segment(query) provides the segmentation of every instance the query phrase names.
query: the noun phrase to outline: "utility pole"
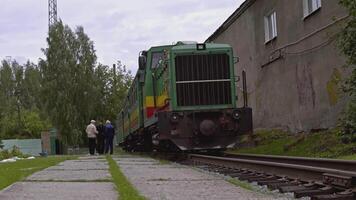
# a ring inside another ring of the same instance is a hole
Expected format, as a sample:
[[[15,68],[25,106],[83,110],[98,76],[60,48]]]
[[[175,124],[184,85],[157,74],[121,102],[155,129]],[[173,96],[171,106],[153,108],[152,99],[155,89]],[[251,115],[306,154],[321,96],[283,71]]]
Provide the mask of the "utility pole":
[[[57,0],[48,0],[48,11],[49,13],[48,24],[50,30],[50,27],[56,23],[57,23]]]

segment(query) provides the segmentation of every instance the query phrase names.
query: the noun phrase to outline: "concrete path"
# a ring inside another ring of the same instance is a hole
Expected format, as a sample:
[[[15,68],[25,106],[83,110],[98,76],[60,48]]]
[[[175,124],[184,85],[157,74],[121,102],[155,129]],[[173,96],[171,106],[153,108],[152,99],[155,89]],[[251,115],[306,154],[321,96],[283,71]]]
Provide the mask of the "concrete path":
[[[150,158],[130,157],[120,157],[115,159],[124,173],[141,194],[151,200],[180,200],[184,199],[195,200],[208,200],[212,199],[227,200],[258,200],[263,199],[267,200],[278,199],[289,199],[287,198],[278,198],[274,196],[262,194],[244,189],[227,182],[227,181],[220,177],[198,171],[188,167],[176,164],[162,164],[155,160]]]
[[[118,197],[114,184],[110,182],[112,178],[108,170],[108,164],[104,157],[82,157],[77,160],[69,160],[35,173],[22,182],[18,182],[0,191],[0,200],[46,200],[50,199],[63,200],[94,200],[98,199],[103,200],[116,200]]]

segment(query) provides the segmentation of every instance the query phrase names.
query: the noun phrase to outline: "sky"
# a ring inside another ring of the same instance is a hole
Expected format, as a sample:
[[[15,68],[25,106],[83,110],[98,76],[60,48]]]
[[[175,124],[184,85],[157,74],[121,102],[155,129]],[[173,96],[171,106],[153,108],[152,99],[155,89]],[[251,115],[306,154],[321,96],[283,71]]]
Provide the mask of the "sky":
[[[99,63],[111,65],[119,60],[132,71],[136,72],[138,53],[142,50],[148,49],[152,46],[171,44],[180,41],[191,41],[204,42],[239,6],[244,0],[177,0],[173,1],[167,0],[57,0],[58,17],[73,29],[78,25],[83,26],[85,31],[94,43]],[[0,59],[6,59],[11,58],[23,63],[29,60],[36,63],[39,58],[44,58],[41,48],[47,48],[46,39],[48,28],[48,0],[0,0]]]

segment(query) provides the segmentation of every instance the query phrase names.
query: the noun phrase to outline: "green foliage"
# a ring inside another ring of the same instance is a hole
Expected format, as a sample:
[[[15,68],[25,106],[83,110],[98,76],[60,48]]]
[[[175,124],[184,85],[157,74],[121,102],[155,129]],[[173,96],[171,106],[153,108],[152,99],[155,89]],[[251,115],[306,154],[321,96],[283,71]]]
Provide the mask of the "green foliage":
[[[17,181],[19,181],[25,179],[25,178],[33,173],[49,167],[57,164],[65,160],[71,159],[75,159],[73,157],[54,156],[56,157],[38,158],[31,160],[21,160],[11,163],[0,163],[0,190],[8,186]]]
[[[352,142],[352,143],[356,143],[356,96],[355,94],[350,97],[350,101],[347,106],[346,110],[342,119],[341,118],[341,123],[342,131],[341,129],[340,134],[342,137],[342,141],[346,144]]]
[[[50,129],[51,127],[50,122],[49,122],[46,120],[42,120],[38,112],[30,111],[26,111],[24,115],[23,121],[24,125],[24,132],[29,133],[27,134],[31,137],[29,138],[40,138],[41,134],[41,131]]]
[[[79,36],[61,22],[51,27],[47,41],[49,47],[43,50],[47,60],[42,60],[40,63],[43,79],[42,78],[43,86],[42,94],[46,110],[53,124],[58,128],[64,142],[70,144],[78,142],[73,140],[79,136],[75,135],[83,128],[87,121],[85,119],[90,117],[90,109],[84,110],[90,105],[92,100],[91,95],[91,91],[92,87],[89,87],[92,82],[91,75],[96,61],[96,57],[94,51],[91,47],[92,43],[86,41],[86,44],[79,44],[83,39],[79,40]],[[85,59],[89,61],[82,63]],[[86,55],[88,58],[82,58]]]
[[[344,28],[343,29],[340,34],[339,41],[339,47],[346,56],[350,70],[351,70],[351,74],[346,80],[343,88],[346,93],[350,95],[350,101],[348,105],[344,116],[341,121],[341,125],[342,129],[341,131],[343,135],[344,141],[348,142],[351,141],[356,142],[356,0],[340,0],[340,4],[347,8],[349,12],[349,17]]]
[[[14,147],[10,150],[4,150],[0,151],[0,160],[11,158],[16,156],[19,157],[26,157],[20,150],[17,146],[12,146]]]
[[[111,119],[113,122],[118,112],[118,108],[126,95],[128,84],[131,80],[131,76],[119,62],[118,66],[118,70],[112,70],[107,66],[100,64],[97,65],[97,58],[95,53],[94,44],[84,32],[83,27],[78,27],[73,31],[61,21],[51,27],[47,41],[48,47],[43,50],[47,60],[41,60],[39,65],[42,73],[42,86],[41,95],[43,98],[43,104],[52,123],[60,132],[63,142],[69,144],[78,144],[85,135],[84,130],[86,125],[92,119]]]
[[[333,130],[307,134],[297,135],[290,134],[286,132],[279,130],[263,130],[261,131],[257,131],[254,139],[257,144],[255,147],[249,148],[241,148],[233,151],[233,152],[258,154],[277,155],[299,156],[306,157],[315,157],[336,158],[341,156],[350,155],[356,153],[356,145],[353,143],[346,144],[342,143],[339,135],[338,134],[338,130]]]
[[[47,130],[51,127],[50,123],[46,120],[42,120],[40,117],[38,112],[34,111],[23,110],[21,120],[21,128],[19,128],[18,123],[18,119],[16,114],[11,114],[11,113],[7,115],[0,121],[1,133],[1,137],[5,139],[23,139],[40,138],[41,134],[41,131],[46,130]]]
[[[0,101],[2,102],[0,105],[0,138],[38,138],[41,130],[47,126],[44,125],[45,121],[45,117],[41,115],[40,110],[41,105],[40,104],[39,91],[41,87],[39,83],[41,75],[39,69],[35,64],[28,62],[23,66],[14,61],[12,62],[2,61],[0,68]]]
[[[138,193],[138,192],[127,179],[115,162],[112,158],[111,156],[107,156],[106,158],[109,164],[109,170],[112,176],[114,183],[115,184],[119,194],[119,199],[122,200],[142,200],[146,199]]]
[[[39,138],[42,130],[47,130],[53,126],[58,129],[64,144],[80,144],[86,136],[84,130],[91,119],[109,120],[115,121],[132,79],[131,73],[118,61],[116,69],[98,63],[93,41],[84,33],[84,28],[79,26],[73,31],[69,26],[64,25],[61,21],[51,28],[47,39],[48,47],[43,49],[46,59],[40,59],[38,65],[30,62],[21,65],[14,61],[3,61],[0,65],[0,138],[12,139]]]
[[[98,103],[96,107],[99,108],[98,113],[102,112],[103,113],[98,115],[99,119],[116,119],[117,115],[120,110],[127,95],[127,92],[131,84],[132,80],[131,72],[126,70],[126,66],[122,65],[120,61],[118,61],[115,69],[110,69],[104,65],[102,69],[100,69],[100,64],[96,72],[97,77],[97,81],[101,79],[101,84],[99,81],[98,85],[102,85],[104,87],[99,87],[101,94],[100,98],[96,101]],[[105,75],[100,78],[101,73],[104,73]],[[104,81],[103,77],[105,77]]]
[[[251,191],[255,191],[254,187],[248,182],[244,181],[240,181],[239,179],[235,178],[229,178],[228,181],[229,182],[234,185],[238,186],[238,187],[246,189]]]

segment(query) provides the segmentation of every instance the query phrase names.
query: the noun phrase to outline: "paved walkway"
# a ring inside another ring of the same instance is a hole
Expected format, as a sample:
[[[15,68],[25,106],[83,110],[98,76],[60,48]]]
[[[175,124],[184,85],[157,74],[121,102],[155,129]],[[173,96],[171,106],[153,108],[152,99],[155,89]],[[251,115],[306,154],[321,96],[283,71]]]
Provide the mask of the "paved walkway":
[[[114,159],[118,164],[126,176],[142,195],[151,200],[211,200],[258,200],[287,199],[262,194],[244,189],[229,183],[221,177],[195,170],[191,168],[177,164],[163,164],[156,160],[149,158],[130,156],[122,156],[119,158],[114,156]],[[28,177],[24,181],[15,183],[0,192],[0,200],[46,200],[50,199],[61,200],[115,200],[119,198],[114,184],[111,182],[112,178],[108,169],[108,163],[104,157],[82,157],[76,160],[69,160],[35,173]]]
[[[111,176],[108,170],[108,164],[104,157],[82,157],[77,160],[69,160],[35,173],[22,182],[18,182],[1,191],[0,192],[0,200],[46,200],[50,199],[63,200],[94,200],[98,199],[103,200],[116,200],[118,196],[114,185],[111,181]]]
[[[176,164],[164,164],[160,163],[156,160],[150,158],[132,157],[128,156],[115,159],[120,166],[123,172],[144,197],[153,200],[181,200],[185,199],[194,200],[216,200],[258,200],[262,199],[266,200],[279,199],[290,199],[288,198],[283,198],[262,194],[244,189],[229,183],[221,177],[201,172],[188,167]]]

